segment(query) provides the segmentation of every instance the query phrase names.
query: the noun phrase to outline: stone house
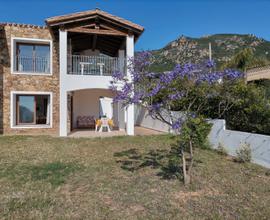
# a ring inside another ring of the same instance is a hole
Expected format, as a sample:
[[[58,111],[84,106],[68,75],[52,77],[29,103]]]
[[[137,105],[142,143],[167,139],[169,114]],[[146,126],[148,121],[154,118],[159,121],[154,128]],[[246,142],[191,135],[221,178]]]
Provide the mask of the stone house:
[[[5,134],[45,134],[66,136],[74,129],[78,128],[78,118],[91,116],[95,119],[105,114],[108,118],[112,118],[116,128],[124,131],[129,135],[134,135],[134,106],[131,105],[123,109],[120,103],[112,103],[113,92],[109,89],[113,71],[124,71],[131,81],[130,73],[127,67],[130,57],[134,57],[134,44],[145,29],[141,26],[103,11],[97,9],[94,10],[54,17],[46,19],[45,26],[30,25],[24,24],[4,23],[0,24],[0,133]]]

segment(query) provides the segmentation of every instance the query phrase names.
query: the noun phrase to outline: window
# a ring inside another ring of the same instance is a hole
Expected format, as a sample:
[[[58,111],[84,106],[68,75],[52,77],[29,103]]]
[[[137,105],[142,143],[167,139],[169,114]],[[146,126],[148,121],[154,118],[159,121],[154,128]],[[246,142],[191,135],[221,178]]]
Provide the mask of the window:
[[[42,40],[20,39],[13,39],[12,46],[13,44],[13,51],[12,49],[13,55],[13,60],[12,65],[13,63],[13,68],[12,68],[14,73],[43,74],[49,74],[52,72],[51,67],[52,69],[51,60],[52,56],[51,55],[51,42],[47,40]]]
[[[17,94],[16,96],[15,94],[16,100],[16,125],[50,125],[50,95],[39,95]]]

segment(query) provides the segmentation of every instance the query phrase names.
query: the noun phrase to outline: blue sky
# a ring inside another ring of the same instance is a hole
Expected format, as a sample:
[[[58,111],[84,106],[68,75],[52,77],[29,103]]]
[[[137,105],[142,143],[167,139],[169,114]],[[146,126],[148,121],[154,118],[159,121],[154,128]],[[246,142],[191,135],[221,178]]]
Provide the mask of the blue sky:
[[[270,41],[270,0],[42,0],[0,0],[0,22],[12,22],[36,24],[44,24],[44,19],[48,17],[92,9],[96,7],[132,21],[145,27],[145,32],[136,45],[136,50],[147,49],[157,49],[162,47],[179,36],[182,35],[194,37],[199,37],[205,35],[219,33],[251,33],[264,38]]]

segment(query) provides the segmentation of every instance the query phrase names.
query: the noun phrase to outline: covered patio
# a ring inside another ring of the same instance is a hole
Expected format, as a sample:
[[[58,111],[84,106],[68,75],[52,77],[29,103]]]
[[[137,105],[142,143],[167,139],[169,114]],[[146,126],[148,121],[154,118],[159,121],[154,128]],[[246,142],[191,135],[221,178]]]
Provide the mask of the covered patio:
[[[93,115],[92,107],[91,112],[85,112],[84,103],[91,103],[80,100],[80,105],[74,105],[78,109],[74,109],[74,114],[69,114],[73,109],[69,110],[67,106],[72,107],[68,103],[68,99],[74,91],[93,89],[101,89],[106,90],[110,89],[112,78],[112,74],[119,71],[124,73],[129,81],[132,81],[131,72],[127,67],[130,63],[129,59],[134,56],[134,45],[136,41],[144,31],[143,27],[126,20],[97,9],[89,11],[48,18],[46,22],[56,41],[59,41],[59,58],[60,80],[60,117],[59,136],[67,136],[70,131],[77,126],[78,116],[87,116],[87,120],[84,120],[83,125],[85,121],[96,121],[88,118],[90,116],[95,116],[95,120],[100,115]],[[129,136],[134,134],[134,105],[129,104],[122,115],[125,115],[125,120],[120,120],[117,114],[113,119],[115,127],[122,129],[122,122],[125,121],[125,128]],[[104,98],[105,101],[111,98],[106,95]],[[81,97],[87,97],[82,94],[77,100]],[[98,106],[93,103],[93,107]],[[76,112],[80,114],[76,116]],[[106,118],[110,118],[107,114]],[[104,95],[99,94],[100,97]]]
[[[123,136],[127,135],[125,131],[123,130],[114,130],[110,132],[96,132],[93,130],[87,130],[89,129],[82,130],[78,130],[74,129],[69,135],[69,137],[79,138],[82,137],[90,138],[101,137],[108,137],[119,136]],[[162,132],[146,128],[138,126],[135,126],[134,131],[135,129],[135,135],[139,136],[152,135],[157,135],[164,134],[164,132]]]

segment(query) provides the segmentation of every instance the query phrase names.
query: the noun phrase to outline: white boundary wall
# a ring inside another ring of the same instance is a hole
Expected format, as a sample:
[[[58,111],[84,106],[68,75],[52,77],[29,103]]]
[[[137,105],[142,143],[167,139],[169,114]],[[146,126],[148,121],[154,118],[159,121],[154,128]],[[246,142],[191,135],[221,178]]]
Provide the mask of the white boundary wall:
[[[214,149],[218,147],[219,143],[223,145],[223,147],[227,150],[230,155],[235,156],[236,154],[236,150],[244,143],[250,144],[251,149],[252,153],[252,162],[266,167],[270,168],[270,136],[244,132],[228,130],[226,128],[225,120],[212,120],[210,121],[213,125],[212,129],[209,135],[209,139],[210,143]]]
[[[226,128],[225,120],[209,120],[209,124],[210,123],[214,124],[209,135],[209,142],[215,150],[218,147],[219,143],[223,145],[230,155],[235,156],[236,154],[236,150],[244,143],[250,144],[252,153],[252,162],[261,165],[265,167],[270,168],[270,136],[263,135],[238,131],[228,130]],[[149,115],[147,110],[140,106],[135,106],[135,125],[136,125],[164,132],[170,132],[170,127],[166,124],[158,120],[154,119]],[[173,112],[173,114],[179,114],[179,112]]]
[[[159,131],[166,132],[170,132],[170,126],[165,123],[155,119],[150,116],[147,109],[141,106],[137,105],[135,105],[135,125]]]

